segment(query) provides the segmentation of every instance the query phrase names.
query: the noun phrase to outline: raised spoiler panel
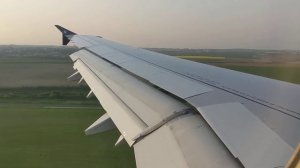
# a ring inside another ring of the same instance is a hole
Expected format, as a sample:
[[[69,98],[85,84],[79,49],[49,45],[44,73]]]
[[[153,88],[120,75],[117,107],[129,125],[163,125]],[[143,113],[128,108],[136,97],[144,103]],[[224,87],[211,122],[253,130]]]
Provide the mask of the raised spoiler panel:
[[[204,85],[200,85],[199,83],[179,75],[175,74],[171,72],[152,65],[146,62],[130,57],[115,50],[110,49],[106,47],[100,46],[94,47],[88,47],[89,51],[100,54],[104,58],[120,66],[130,72],[138,76],[140,76],[147,80],[151,83],[162,88],[169,92],[174,94],[182,98],[185,98],[205,93],[206,92],[212,91],[212,89]]]

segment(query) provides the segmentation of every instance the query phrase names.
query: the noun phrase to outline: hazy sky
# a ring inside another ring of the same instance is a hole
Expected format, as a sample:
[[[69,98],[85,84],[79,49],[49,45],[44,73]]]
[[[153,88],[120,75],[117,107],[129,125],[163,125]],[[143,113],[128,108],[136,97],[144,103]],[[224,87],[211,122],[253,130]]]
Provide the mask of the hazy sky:
[[[80,34],[90,34],[103,36],[105,38],[141,47],[197,48],[246,48],[269,49],[300,49],[300,0],[0,0],[0,44],[35,44],[58,45],[62,42],[59,32],[55,29],[54,25],[59,24],[71,30]]]

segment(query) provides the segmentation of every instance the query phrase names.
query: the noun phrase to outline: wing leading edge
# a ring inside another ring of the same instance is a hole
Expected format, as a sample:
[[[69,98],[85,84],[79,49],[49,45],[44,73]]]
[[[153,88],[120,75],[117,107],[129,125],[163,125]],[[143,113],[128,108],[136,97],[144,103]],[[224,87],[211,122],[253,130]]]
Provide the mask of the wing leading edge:
[[[283,166],[287,163],[299,141],[300,115],[300,106],[297,101],[300,97],[300,87],[296,85],[206,65],[183,60],[137,48],[113,42],[100,37],[79,35],[60,26],[56,26],[63,34],[63,44],[67,45],[69,40],[82,49],[70,56],[74,63],[74,69],[80,73],[82,78],[90,86],[91,92],[98,98],[107,113],[86,130],[94,133],[103,131],[116,125],[121,134],[118,142],[124,138],[129,145],[134,147],[138,167],[199,167],[199,165],[206,167],[274,167]],[[277,96],[284,96],[284,101]],[[243,80],[239,83],[233,82]]]

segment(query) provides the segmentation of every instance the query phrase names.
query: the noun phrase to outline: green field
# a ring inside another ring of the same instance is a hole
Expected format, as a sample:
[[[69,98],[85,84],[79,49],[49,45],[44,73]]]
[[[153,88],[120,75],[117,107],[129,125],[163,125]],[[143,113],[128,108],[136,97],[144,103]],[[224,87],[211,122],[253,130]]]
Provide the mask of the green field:
[[[133,151],[125,144],[114,148],[114,144],[118,138],[119,134],[117,130],[109,131],[105,133],[89,136],[84,135],[84,130],[92,123],[104,112],[96,99],[85,99],[85,95],[89,89],[85,87],[65,87],[61,88],[51,87],[40,87],[36,88],[0,89],[0,167],[11,168],[54,168],[52,167],[61,168],[70,167],[77,168],[87,167],[91,168],[102,167],[135,167],[134,156]]]
[[[265,77],[284,81],[297,84],[300,84],[300,62],[296,61],[284,62],[278,62],[278,60],[272,60],[272,59],[267,62],[261,58],[251,59],[247,58],[228,58],[224,57],[206,56],[176,56],[179,58],[190,60],[192,61],[204,63],[233,70],[248,73]]]
[[[76,50],[73,48],[64,47],[38,46],[0,46],[0,143],[0,168],[64,168],[68,167],[77,168],[89,167],[87,168],[106,167],[111,168],[128,167],[135,167],[134,155],[133,149],[124,144],[118,147],[113,147],[119,136],[118,130],[114,130],[91,136],[84,136],[84,130],[104,113],[96,98],[86,99],[85,97],[89,90],[88,86],[79,86],[72,82],[66,80],[67,76],[74,72],[72,61],[66,56]],[[235,70],[300,84],[300,67],[298,63],[281,62],[270,57],[260,57],[254,55],[261,54],[263,51],[249,51],[251,50],[240,51],[230,50],[226,52],[223,50],[217,50],[201,52],[197,52],[193,50],[161,50],[164,52],[179,56],[182,58],[210,64]],[[293,56],[293,59],[297,61],[300,57]],[[271,60],[267,63],[265,60]]]
[[[270,78],[279,80],[286,81],[291,83],[300,84],[300,65],[298,66],[281,65],[269,66],[265,66],[257,65],[259,66],[251,65],[220,65],[220,66],[225,68],[243,72],[253,74]]]
[[[203,60],[201,59],[214,60],[224,60],[225,58],[226,57],[216,56],[177,56],[175,57],[186,59],[196,59]]]

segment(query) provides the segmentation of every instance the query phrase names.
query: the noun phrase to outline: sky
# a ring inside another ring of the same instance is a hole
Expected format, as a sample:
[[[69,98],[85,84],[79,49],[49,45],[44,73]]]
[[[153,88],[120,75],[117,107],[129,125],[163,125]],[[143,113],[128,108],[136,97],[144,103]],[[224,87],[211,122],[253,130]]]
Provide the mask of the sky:
[[[33,45],[61,45],[61,34],[55,29],[54,25],[59,24],[79,34],[98,35],[111,40],[139,47],[172,48],[240,48],[263,49],[300,49],[300,0],[125,0],[7,0],[0,0],[0,45],[12,44]]]

